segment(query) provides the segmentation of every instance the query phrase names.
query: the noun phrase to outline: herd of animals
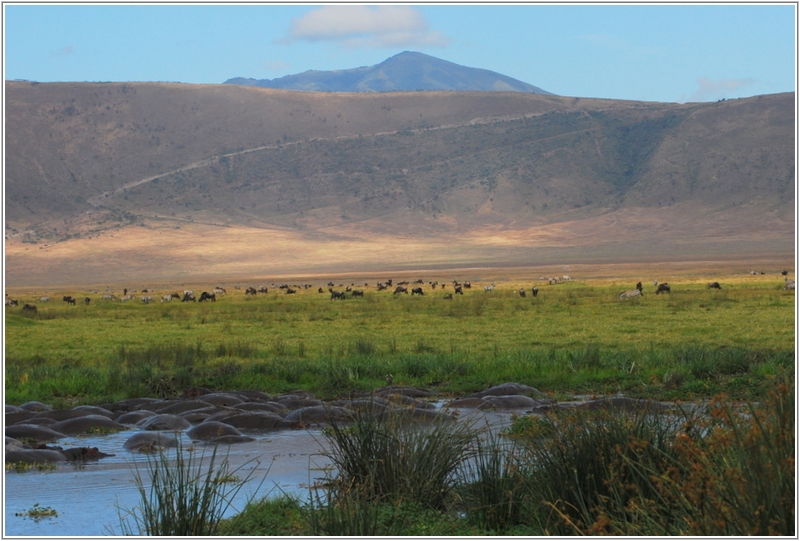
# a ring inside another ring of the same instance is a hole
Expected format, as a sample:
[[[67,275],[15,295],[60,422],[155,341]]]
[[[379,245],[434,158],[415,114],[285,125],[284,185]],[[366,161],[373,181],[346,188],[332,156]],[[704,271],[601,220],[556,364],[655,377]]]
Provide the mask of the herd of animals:
[[[176,300],[182,302],[216,302],[217,297],[227,295],[227,290],[221,286],[217,286],[211,291],[202,291],[198,298],[192,290],[184,290],[182,294],[176,292],[160,295],[160,303]],[[376,283],[377,291],[392,290],[393,295],[404,294],[408,295],[411,286],[410,294],[424,296],[425,292],[422,286],[425,282],[420,279],[410,284],[407,280],[394,283],[392,279]],[[248,297],[255,297],[261,294],[266,294],[272,289],[282,290],[287,294],[295,294],[300,290],[308,290],[314,287],[310,284],[296,285],[282,284],[278,286],[272,283],[271,288],[266,286],[246,287],[244,295]],[[444,293],[442,299],[452,300],[454,295],[464,295],[464,289],[472,289],[472,284],[468,281],[452,280],[453,293],[447,291],[448,284],[435,281],[427,282],[431,290],[441,289]],[[364,297],[364,289],[355,289],[355,283],[342,290],[336,290],[334,282],[328,282],[327,289],[331,300],[345,300],[349,292],[351,298]],[[135,298],[136,290],[124,288],[120,297],[110,293],[103,294],[100,299],[107,302],[112,301],[126,302]],[[641,280],[634,289],[623,291],[618,296],[619,300],[641,297],[644,293]],[[62,301],[73,306],[80,302],[87,305],[91,304],[92,298],[87,296],[82,299],[77,299],[71,295],[63,295]],[[655,295],[672,293],[669,283],[660,283],[654,279]],[[547,277],[539,276],[539,280],[545,281],[551,285],[573,280],[570,276],[556,277]],[[144,288],[140,300],[144,304],[154,303],[157,299],[150,289]],[[795,290],[795,280],[788,278],[788,271],[781,272],[785,282],[784,289]],[[27,313],[37,313],[37,304],[35,303],[23,303],[21,310]],[[5,306],[19,306],[19,299],[11,298],[6,293]],[[497,285],[494,281],[492,284],[483,286],[484,293],[492,293]],[[722,290],[720,282],[712,281],[707,284],[707,288]],[[48,296],[40,296],[37,303],[47,303],[52,299]],[[527,297],[526,288],[520,288],[517,292],[521,298]],[[539,287],[531,287],[531,296],[538,297]],[[317,293],[324,294],[326,290],[319,286]],[[749,274],[754,275],[765,273],[750,270]],[[240,290],[241,286],[235,286],[235,290]],[[346,286],[339,284],[340,288]]]

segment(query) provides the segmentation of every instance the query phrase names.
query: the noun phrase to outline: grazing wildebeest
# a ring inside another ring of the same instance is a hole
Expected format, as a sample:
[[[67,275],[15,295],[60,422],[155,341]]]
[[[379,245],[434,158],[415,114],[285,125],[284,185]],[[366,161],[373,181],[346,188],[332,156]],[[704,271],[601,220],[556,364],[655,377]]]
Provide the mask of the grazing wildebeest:
[[[520,288],[518,292],[520,297],[526,297],[526,292],[524,288]]]
[[[216,286],[213,292],[216,295],[224,295],[226,294],[226,290],[223,288],[219,286]]]
[[[287,287],[286,290],[285,294],[296,294],[297,291],[296,290],[291,288],[292,287]]]
[[[377,285],[377,290],[380,291],[387,289],[388,289],[388,285],[385,283],[379,282]]]
[[[663,283],[659,284],[656,291],[656,295],[660,294],[661,293],[671,293],[671,291],[670,287],[668,283]]]
[[[402,286],[397,286],[394,291],[393,294],[395,295],[399,293],[403,293],[408,294],[408,291],[406,287]]]
[[[782,276],[787,277],[788,275],[788,271],[786,270],[782,270],[781,275],[784,275]]]
[[[532,293],[533,297],[537,297],[539,291],[537,286],[532,288]]]
[[[245,295],[257,295],[257,290],[253,287],[248,287],[245,292]]]
[[[453,298],[453,294],[449,293],[446,293],[443,298],[446,300],[452,300]]]
[[[149,304],[150,302],[154,302],[155,298],[155,297],[150,295],[146,296],[144,294],[141,298],[141,301],[145,304]]]
[[[268,288],[265,286],[261,286],[258,288],[258,292],[261,293],[265,294],[268,293]]]
[[[323,292],[324,294],[324,291],[322,287],[319,287],[318,289],[318,293],[322,294]]]
[[[63,301],[68,303],[70,305],[75,305],[76,301],[77,300],[73,297],[68,295],[64,296],[63,297]]]
[[[352,292],[352,296],[355,297],[363,297],[364,295],[364,291],[362,290],[353,290]]]
[[[341,291],[336,291],[331,288],[329,290],[331,294],[331,298],[330,300],[332,301],[336,299],[344,300],[346,297],[345,298],[345,293]]]
[[[463,295],[463,290],[461,285],[457,285],[459,286],[455,286],[454,291],[455,294],[458,294]]]
[[[181,302],[190,302],[188,301],[196,302],[197,300],[195,297],[194,293],[191,291],[185,291],[182,299]]]
[[[416,287],[418,288],[412,288],[411,295],[424,295],[423,289],[420,287]]]
[[[470,289],[471,287],[471,283],[469,281],[465,281],[463,285],[465,289]]]
[[[89,303],[90,305],[91,299],[89,297],[85,297],[84,300],[84,304],[88,305]]]
[[[203,291],[200,297],[198,302],[203,302],[207,300],[211,300],[213,302],[217,301],[216,300],[216,296],[214,293],[210,293],[205,291]]]
[[[720,282],[711,282],[706,286],[709,288],[718,289],[722,289],[720,284],[718,283]]]
[[[26,303],[22,308],[22,311],[25,312],[37,313],[37,309],[36,305]]]

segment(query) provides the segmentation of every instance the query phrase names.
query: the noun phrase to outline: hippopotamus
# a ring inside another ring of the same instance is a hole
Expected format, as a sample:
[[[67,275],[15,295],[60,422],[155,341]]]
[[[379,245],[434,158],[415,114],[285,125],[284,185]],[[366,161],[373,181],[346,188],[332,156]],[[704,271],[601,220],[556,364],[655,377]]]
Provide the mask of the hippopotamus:
[[[107,409],[114,412],[126,412],[133,411],[144,408],[145,409],[150,409],[148,406],[155,403],[162,403],[160,399],[149,397],[142,397],[138,398],[133,398],[121,400],[104,406]]]
[[[6,413],[4,417],[4,424],[7,426],[12,425],[17,423],[26,422],[37,415],[38,413],[19,409],[19,411],[11,413]]]
[[[277,402],[269,401],[262,402],[258,401],[259,402],[244,402],[235,406],[235,409],[243,411],[265,411],[278,413],[287,409]]]
[[[221,412],[210,417],[201,424],[212,421],[223,422],[238,429],[259,430],[274,430],[284,428],[291,428],[295,425],[291,422],[284,419],[280,414],[269,411],[243,411],[239,412]]]
[[[103,415],[108,417],[112,419],[116,419],[119,415],[105,408],[98,406],[85,405],[81,405],[76,407],[71,411],[84,412],[88,414],[99,415]]]
[[[55,441],[66,437],[66,434],[57,431],[48,427],[30,424],[17,424],[5,427],[5,435],[20,440],[26,440],[42,442],[46,442]]]
[[[542,402],[524,395],[512,395],[494,396],[490,395],[482,397],[482,402],[477,409],[520,409],[536,407]]]
[[[186,433],[193,441],[200,441],[218,443],[240,443],[250,441],[254,441],[254,438],[244,435],[236,428],[228,424],[216,421],[205,421],[195,426]]]
[[[50,427],[54,430],[69,435],[85,434],[98,431],[118,431],[125,430],[127,427],[103,415],[87,415],[68,419],[55,423]]]
[[[268,394],[260,391],[252,390],[238,390],[231,393],[239,397],[243,400],[249,402],[258,402],[271,401],[274,399]]]
[[[484,403],[483,397],[467,397],[453,400],[449,402],[444,405],[445,408],[465,408],[472,409],[477,408]]]
[[[123,413],[116,418],[116,421],[121,424],[128,425],[136,425],[145,419],[156,415],[156,413],[148,410],[138,410],[135,411]]]
[[[52,409],[52,406],[36,401],[29,401],[19,406],[22,410],[38,412],[42,411],[46,411]]]
[[[482,391],[471,394],[469,397],[497,396],[514,395],[533,395],[541,397],[545,397],[545,394],[534,388],[526,385],[511,382],[491,387]]]
[[[40,419],[49,419],[58,422],[79,417],[84,417],[94,414],[89,411],[75,408],[73,409],[63,409],[49,410],[36,413],[30,420],[32,423],[37,424]]]
[[[332,421],[350,421],[354,419],[355,413],[351,410],[337,406],[329,406],[321,405],[319,406],[309,406],[300,408],[290,412],[286,416],[285,421],[300,424],[326,424]]]
[[[197,399],[199,400],[176,400],[151,409],[160,414],[168,414],[179,415],[189,411],[207,408],[213,405],[209,402],[205,402],[204,400]]]
[[[70,461],[89,461],[96,460],[114,455],[101,452],[97,447],[82,447],[63,449],[59,447],[50,447],[44,446],[40,448],[20,449],[11,450],[5,453],[5,462],[10,463],[40,463]]]
[[[171,414],[157,414],[157,415],[149,417],[140,422],[138,426],[145,430],[170,430],[181,431],[185,430],[191,426],[191,423],[182,417]]]
[[[243,399],[231,393],[209,393],[201,396],[199,400],[218,407],[229,406],[235,406],[245,401]]]
[[[279,397],[274,401],[287,409],[292,410],[305,407],[314,406],[322,406],[323,402],[319,399],[311,398],[288,396],[282,396],[284,397]]]
[[[145,431],[134,434],[123,444],[124,449],[133,452],[153,452],[160,449],[174,447],[178,446],[178,440],[173,436],[158,432]]]

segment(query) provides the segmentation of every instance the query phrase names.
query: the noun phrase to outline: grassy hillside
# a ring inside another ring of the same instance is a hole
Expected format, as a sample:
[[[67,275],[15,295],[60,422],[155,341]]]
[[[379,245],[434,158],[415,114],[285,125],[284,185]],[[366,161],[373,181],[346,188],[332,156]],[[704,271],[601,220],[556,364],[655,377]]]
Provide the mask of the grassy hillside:
[[[178,258],[188,244],[203,243],[213,254],[231,247],[231,233],[263,247],[279,236],[302,253],[333,252],[338,263],[356,268],[371,262],[360,249],[343,258],[340,242],[369,243],[429,262],[451,259],[452,264],[535,260],[534,253],[521,258],[521,250],[546,250],[551,261],[559,255],[552,248],[585,258],[692,255],[713,252],[744,255],[753,251],[791,254],[794,228],[793,94],[783,94],[704,104],[667,104],[569,98],[516,93],[420,92],[347,94],[295,92],[230,85],[120,84],[6,82],[6,217],[7,265],[29,267],[33,245],[39,265],[51,265],[52,243],[69,244],[57,251],[74,261],[81,253],[104,252],[115,262],[126,254],[109,235],[125,236],[146,259],[172,241],[171,253]],[[231,260],[254,259],[248,248],[227,255]],[[197,267],[194,259],[180,267],[181,273]]]

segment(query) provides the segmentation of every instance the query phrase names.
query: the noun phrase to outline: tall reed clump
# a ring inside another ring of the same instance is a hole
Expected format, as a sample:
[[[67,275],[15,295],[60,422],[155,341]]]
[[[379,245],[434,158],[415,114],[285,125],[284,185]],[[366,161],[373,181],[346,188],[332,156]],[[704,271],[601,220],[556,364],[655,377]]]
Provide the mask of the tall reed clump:
[[[473,458],[462,463],[461,480],[459,491],[465,517],[469,523],[483,530],[498,533],[504,532],[524,522],[530,502],[528,477],[525,471],[529,468],[523,459],[520,447],[512,440],[507,439],[487,429],[487,437],[476,439],[475,452]]]
[[[543,438],[531,438],[526,442],[532,467],[529,479],[533,501],[539,504],[535,517],[541,530],[550,535],[587,535],[666,536],[795,535],[795,439],[794,382],[788,377],[777,384],[763,403],[737,409],[722,396],[715,398],[704,413],[675,415],[577,414],[557,416],[552,419],[553,429]]]
[[[349,427],[333,423],[325,433],[330,443],[329,455],[338,474],[336,478],[329,481],[326,494],[319,489],[312,495],[308,517],[309,527],[317,535],[380,535],[402,530],[422,511],[435,513],[447,510],[455,502],[459,466],[471,451],[476,432],[466,424],[447,421],[424,423],[409,420],[386,410],[382,412],[363,412]],[[413,507],[414,513],[403,511]]]
[[[672,443],[681,426],[695,426],[690,422],[683,422],[689,415],[672,417],[645,412],[633,413],[613,411],[578,411],[555,416],[545,421],[553,425],[546,431],[547,436],[526,442],[528,463],[532,465],[528,481],[533,501],[539,504],[535,519],[542,531],[549,535],[600,534],[627,535],[654,535],[650,529],[659,527],[648,521],[648,514],[662,497],[649,479],[649,471],[665,471],[674,452]],[[659,514],[657,519],[672,521],[671,517]]]
[[[235,475],[241,467],[231,471],[227,459],[217,463],[217,447],[213,450],[205,470],[202,463],[204,456],[194,457],[193,452],[179,447],[172,462],[166,451],[161,451],[158,456],[148,457],[147,470],[149,477],[149,488],[136,465],[135,482],[141,497],[140,507],[127,511],[126,516],[120,515],[120,527],[124,535],[171,536],[208,536],[216,534],[221,519],[244,484],[249,481],[251,473],[243,479]]]
[[[741,535],[770,536],[795,536],[795,394],[793,378],[789,376],[779,382],[758,407],[748,404],[744,411],[738,411],[720,396],[710,403],[711,419],[704,439],[691,438],[687,433],[680,433],[675,443],[675,452],[666,471],[649,471],[654,485],[680,518],[675,530],[665,535],[718,536]]]

